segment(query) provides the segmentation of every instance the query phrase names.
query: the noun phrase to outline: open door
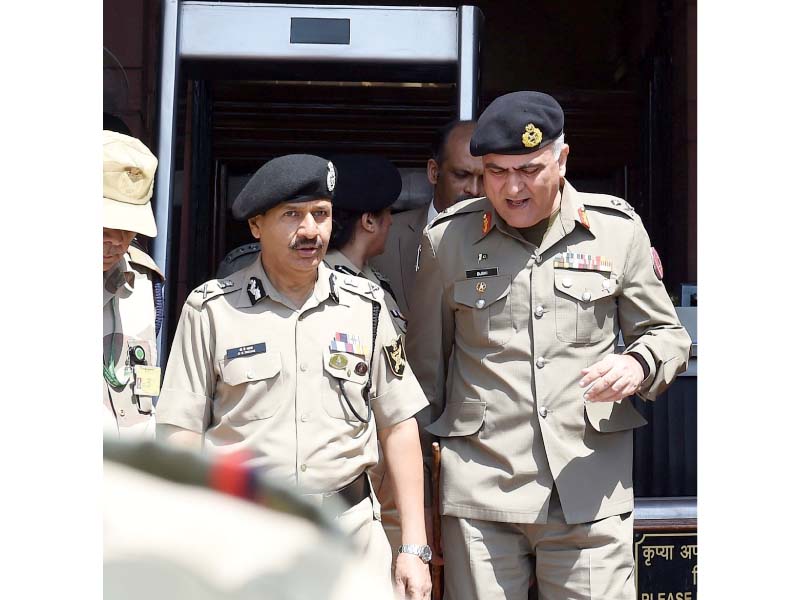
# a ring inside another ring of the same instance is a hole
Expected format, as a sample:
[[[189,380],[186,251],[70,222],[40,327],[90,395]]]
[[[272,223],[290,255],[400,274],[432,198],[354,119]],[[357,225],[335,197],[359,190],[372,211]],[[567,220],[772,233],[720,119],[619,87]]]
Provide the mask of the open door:
[[[251,174],[266,161],[278,155],[297,152],[327,155],[336,152],[378,153],[393,161],[404,176],[403,202],[408,206],[430,199],[422,175],[435,131],[451,118],[475,118],[479,91],[480,36],[484,17],[478,8],[329,6],[165,1],[159,138],[158,149],[161,162],[157,176],[155,207],[159,235],[153,244],[153,256],[167,273],[165,333],[160,341],[162,356],[166,357],[179,308],[193,287],[212,276],[227,251],[251,239],[246,226],[230,218],[230,205]]]

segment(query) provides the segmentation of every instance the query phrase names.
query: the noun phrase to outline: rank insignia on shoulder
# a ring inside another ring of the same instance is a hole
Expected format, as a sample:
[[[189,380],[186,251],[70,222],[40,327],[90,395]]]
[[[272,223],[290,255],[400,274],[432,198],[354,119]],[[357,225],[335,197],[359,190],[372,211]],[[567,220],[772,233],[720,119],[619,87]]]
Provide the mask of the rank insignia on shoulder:
[[[241,357],[263,353],[267,352],[266,343],[257,343],[229,349],[226,350],[225,359],[229,360]]]
[[[651,247],[651,254],[655,273],[659,280],[662,280],[664,275],[663,266],[659,255],[657,251],[654,247]]]
[[[366,356],[366,351],[361,341],[359,336],[340,332],[336,332],[334,339],[330,342],[329,349],[333,352],[344,352],[355,355]]]
[[[488,233],[491,227],[492,217],[490,212],[484,212],[482,218],[482,234],[485,235]]]
[[[226,279],[221,279],[223,280],[217,280],[217,283],[220,289],[223,290],[227,288],[234,286],[234,282],[230,280]]]
[[[393,317],[407,323],[407,319],[400,310],[396,309],[391,309],[390,312]]]
[[[392,344],[383,347],[389,367],[393,374],[399,378],[402,378],[406,367],[406,359],[403,336],[399,336]]]
[[[265,291],[262,283],[259,279],[255,277],[251,277],[248,284],[247,288],[247,292],[251,302],[251,305],[255,305],[259,301],[265,296]]]
[[[581,223],[587,230],[590,230],[590,223],[584,207],[580,206],[577,210]]]

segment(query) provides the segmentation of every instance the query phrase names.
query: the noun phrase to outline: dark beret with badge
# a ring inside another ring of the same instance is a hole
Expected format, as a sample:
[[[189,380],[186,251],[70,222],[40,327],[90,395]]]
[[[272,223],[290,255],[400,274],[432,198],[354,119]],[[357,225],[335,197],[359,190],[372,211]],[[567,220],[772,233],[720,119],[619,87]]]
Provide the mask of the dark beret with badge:
[[[288,202],[300,202],[323,199],[333,200],[337,176],[335,167],[331,161],[317,156],[304,154],[292,154],[278,157],[267,162],[254,174],[234,201],[232,209],[233,215],[236,219],[245,220],[264,213],[281,203]]]
[[[496,99],[487,107],[478,120],[470,142],[470,151],[473,156],[482,156],[488,154],[526,154],[534,152],[558,138],[563,133],[564,115],[562,108],[554,98],[547,94],[533,91],[520,91],[504,95]]]
[[[331,156],[331,160],[336,168],[338,178],[334,204],[334,211],[344,210],[355,213],[371,212],[376,213],[392,205],[400,195],[402,188],[402,180],[398,169],[386,158],[369,155],[344,154]]]

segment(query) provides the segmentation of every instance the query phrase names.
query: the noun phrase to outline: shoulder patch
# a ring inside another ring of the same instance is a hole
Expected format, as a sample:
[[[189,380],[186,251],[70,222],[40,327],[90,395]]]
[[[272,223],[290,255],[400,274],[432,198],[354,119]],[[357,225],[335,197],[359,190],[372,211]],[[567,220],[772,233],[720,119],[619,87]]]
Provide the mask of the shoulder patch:
[[[584,206],[592,208],[604,208],[616,211],[630,218],[634,218],[635,210],[628,202],[618,197],[602,194],[592,194],[584,193],[580,195]]]
[[[404,345],[404,337],[400,336],[389,345],[383,347],[389,368],[396,377],[402,379],[406,366],[406,357]]]
[[[383,298],[384,293],[382,288],[365,278],[360,276],[356,276],[335,272],[336,276],[336,282],[338,289],[346,291],[366,298],[370,300],[379,300]]]
[[[204,283],[193,290],[188,296],[186,303],[197,309],[201,308],[203,304],[215,297],[224,295],[242,289],[240,285],[229,279],[214,279]]]
[[[130,245],[128,251],[131,262],[137,265],[142,266],[154,272],[164,281],[164,275],[156,263],[147,253],[132,245]]]
[[[451,219],[459,215],[467,214],[491,209],[491,204],[487,197],[481,197],[464,200],[455,204],[441,212],[429,223],[428,228],[431,228],[441,223]]]

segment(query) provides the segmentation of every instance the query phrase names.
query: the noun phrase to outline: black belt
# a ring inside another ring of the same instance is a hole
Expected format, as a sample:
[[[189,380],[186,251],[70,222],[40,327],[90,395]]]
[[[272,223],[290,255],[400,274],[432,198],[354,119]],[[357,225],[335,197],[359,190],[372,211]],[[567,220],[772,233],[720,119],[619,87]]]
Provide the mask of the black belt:
[[[331,502],[335,497],[339,501],[344,504],[345,510],[353,507],[362,502],[365,498],[370,497],[370,487],[367,474],[363,473],[361,476],[357,477],[354,481],[340,489],[331,493],[323,494],[323,505]]]

